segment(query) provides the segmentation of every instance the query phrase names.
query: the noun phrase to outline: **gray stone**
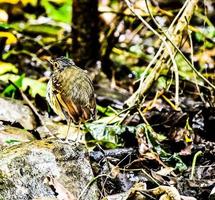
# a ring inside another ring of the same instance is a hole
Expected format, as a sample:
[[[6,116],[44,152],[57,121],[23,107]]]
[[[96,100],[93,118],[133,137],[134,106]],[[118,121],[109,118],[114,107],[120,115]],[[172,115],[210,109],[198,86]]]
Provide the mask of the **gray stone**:
[[[25,105],[24,105],[22,101],[6,98],[0,98],[0,120],[12,122],[12,123],[17,122],[21,124],[25,129],[32,130],[36,127],[36,121],[33,113],[29,107]]]
[[[94,200],[98,199],[98,190],[95,184],[89,184],[94,178],[90,164],[87,159],[85,150],[82,146],[78,146],[74,144],[66,144],[54,139],[49,139],[41,141],[35,141],[12,146],[4,149],[0,154],[0,199],[9,200],[17,199],[18,200],[41,199],[54,199],[60,197],[59,199],[69,200],[78,199],[90,199]]]

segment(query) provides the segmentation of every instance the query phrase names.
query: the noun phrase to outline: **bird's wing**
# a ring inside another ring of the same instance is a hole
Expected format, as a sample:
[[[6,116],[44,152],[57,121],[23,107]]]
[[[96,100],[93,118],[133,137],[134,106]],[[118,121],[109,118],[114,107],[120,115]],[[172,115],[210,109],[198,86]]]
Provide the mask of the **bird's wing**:
[[[65,116],[61,105],[56,95],[57,91],[56,92],[52,86],[52,84],[51,79],[48,83],[47,89],[47,93],[46,97],[51,107],[54,111],[57,114],[63,119],[65,119]]]
[[[70,98],[69,102],[68,99],[64,98],[59,92],[56,96],[59,102],[62,107],[62,108],[67,115],[71,118],[73,122],[78,122],[79,120],[79,110],[78,108]]]
[[[94,91],[91,80],[90,79],[86,74],[82,72],[82,73],[79,77],[79,78],[74,79],[73,77],[69,77],[62,80],[62,83],[58,84],[65,87],[63,88],[59,88],[55,87],[55,89],[56,97],[65,114],[71,118],[74,123],[77,123],[88,120],[93,116],[95,115],[95,109],[96,105],[94,95]]]

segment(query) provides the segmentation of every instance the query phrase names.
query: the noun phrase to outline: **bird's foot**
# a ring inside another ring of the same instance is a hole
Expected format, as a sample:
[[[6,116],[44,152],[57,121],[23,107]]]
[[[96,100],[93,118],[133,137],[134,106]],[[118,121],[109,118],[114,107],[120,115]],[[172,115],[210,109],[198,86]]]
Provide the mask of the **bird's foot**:
[[[61,140],[62,143],[67,144],[79,146],[80,144],[84,144],[84,141],[82,140],[79,139],[81,138],[72,139],[66,138],[63,140]]]

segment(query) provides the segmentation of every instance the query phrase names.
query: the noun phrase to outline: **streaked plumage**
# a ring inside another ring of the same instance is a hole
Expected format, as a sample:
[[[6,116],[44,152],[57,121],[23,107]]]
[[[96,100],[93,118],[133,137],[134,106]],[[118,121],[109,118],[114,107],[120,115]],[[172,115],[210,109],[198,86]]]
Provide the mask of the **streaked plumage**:
[[[76,66],[74,62],[70,59],[64,57],[60,57],[50,61],[52,63],[54,70],[52,75],[48,83],[47,92],[47,100],[52,108],[55,112],[57,114],[63,119],[71,119],[74,123],[78,124],[87,120],[95,118],[96,107],[96,103],[94,95],[94,90],[92,82],[86,72],[80,68]]]

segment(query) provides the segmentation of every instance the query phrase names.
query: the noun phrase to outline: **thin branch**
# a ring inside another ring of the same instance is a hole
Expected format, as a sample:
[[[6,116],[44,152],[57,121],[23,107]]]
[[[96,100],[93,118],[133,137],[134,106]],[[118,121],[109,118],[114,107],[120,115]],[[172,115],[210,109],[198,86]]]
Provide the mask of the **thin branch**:
[[[161,53],[163,48],[163,52],[163,53],[160,58],[156,63],[155,67],[153,68],[151,73],[148,75],[146,79],[145,78],[146,71],[141,77],[139,89],[126,101],[126,105],[133,106],[142,102],[143,96],[145,93],[151,86],[154,80],[156,80],[159,76],[160,71],[161,71],[166,67],[166,63],[169,56],[170,57],[174,63],[174,59],[170,53],[170,49],[179,53],[198,76],[202,79],[214,89],[215,89],[215,86],[211,83],[199,72],[196,69],[184,55],[177,46],[178,45],[179,45],[182,38],[182,32],[187,26],[187,20],[189,21],[190,20],[198,0],[190,0],[185,2],[185,4],[180,11],[180,13],[181,17],[180,17],[176,26],[171,25],[168,30],[168,32],[160,31],[162,32],[164,36],[160,34],[155,30],[137,13],[135,11],[129,0],[125,0],[126,3],[129,8],[134,15],[148,28],[163,42],[159,50],[159,53]],[[167,40],[172,45],[172,49],[168,46],[169,44],[165,41]],[[148,65],[152,65],[155,60],[157,59],[153,59],[153,61]],[[160,55],[156,54],[156,58]],[[176,19],[172,21],[175,23]],[[170,34],[171,32],[171,37],[169,36]],[[165,47],[167,48],[165,50],[164,47]],[[148,71],[149,67],[147,67]],[[179,15],[176,16],[179,17]]]
[[[174,53],[171,49],[169,45],[166,45],[166,47],[169,53],[170,57],[172,61],[173,66],[175,74],[175,101],[176,109],[179,105],[179,76],[177,64],[174,57]],[[162,30],[161,26],[160,25],[156,20],[150,10],[148,6],[147,0],[145,0],[145,3],[148,11],[152,19],[157,26],[158,28]]]
[[[38,112],[34,105],[32,103],[20,88],[14,83],[10,80],[9,81],[10,85],[11,84],[18,90],[22,97],[25,102],[27,103],[34,113],[38,118],[40,122],[45,128],[46,129],[48,134],[53,137],[58,138],[56,139],[62,140],[53,134],[51,132],[47,127],[42,117]]]

